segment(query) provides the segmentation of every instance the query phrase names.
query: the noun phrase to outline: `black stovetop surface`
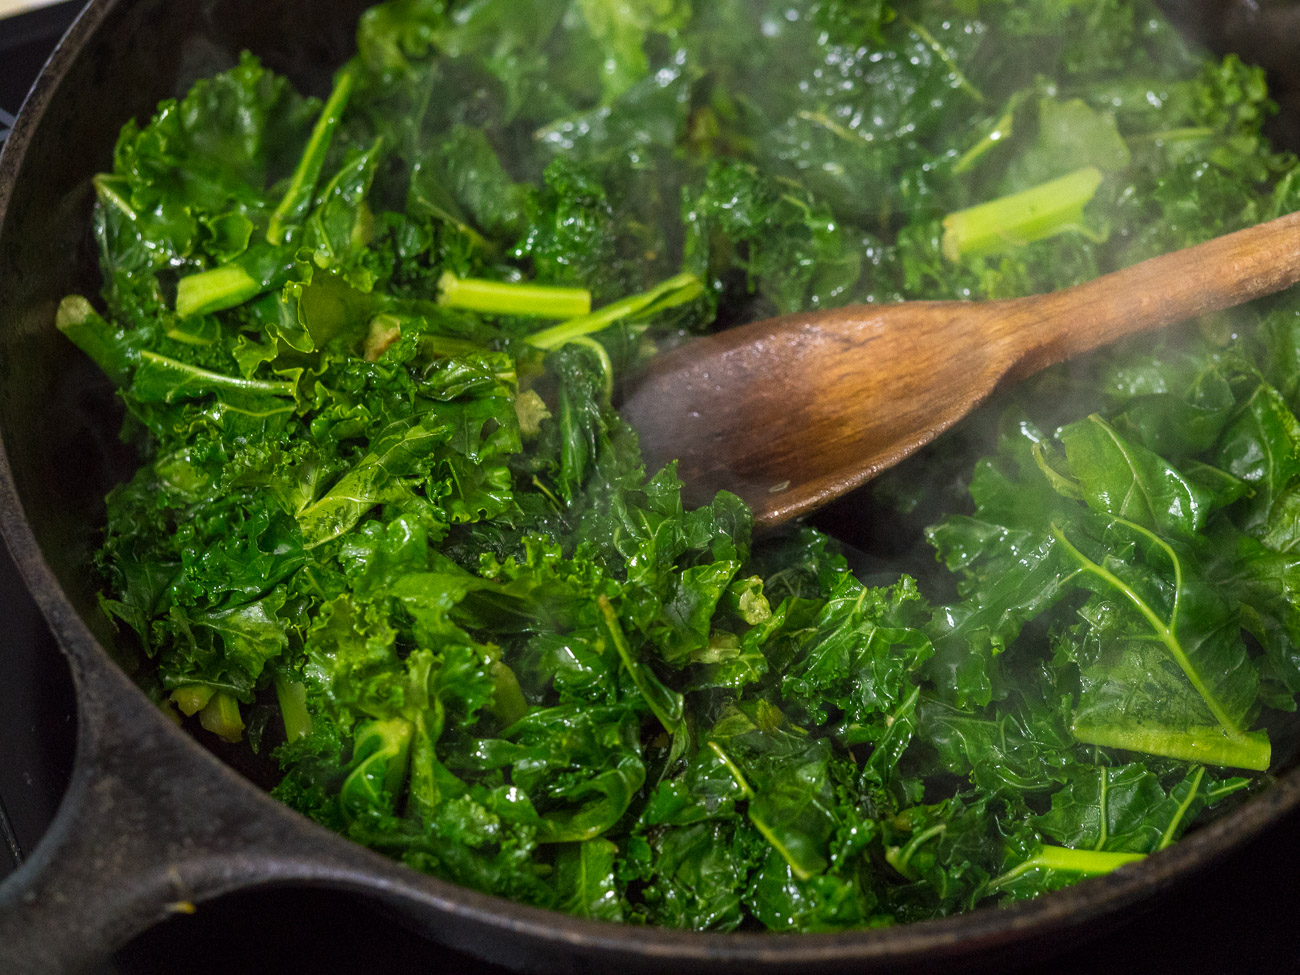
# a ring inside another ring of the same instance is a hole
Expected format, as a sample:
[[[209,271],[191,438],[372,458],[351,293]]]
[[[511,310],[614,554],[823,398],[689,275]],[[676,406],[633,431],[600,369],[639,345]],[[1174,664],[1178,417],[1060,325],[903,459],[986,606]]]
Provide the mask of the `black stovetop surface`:
[[[279,889],[234,895],[200,907],[196,915],[174,919],[135,939],[104,971],[116,975],[256,975],[323,975],[334,972],[377,972],[404,975],[434,971],[487,974],[501,971],[425,941],[369,909],[353,896],[324,891]],[[1215,973],[1300,971],[1300,813],[1283,822],[1208,873],[1168,895],[1115,932],[1083,945],[1066,946],[1057,960],[1023,969],[1024,974],[1082,975],[1100,972]],[[0,544],[0,822],[0,881],[34,848],[53,817],[69,775],[75,738],[75,705],[67,666]],[[54,44],[80,8],[71,1],[0,21],[0,137]]]

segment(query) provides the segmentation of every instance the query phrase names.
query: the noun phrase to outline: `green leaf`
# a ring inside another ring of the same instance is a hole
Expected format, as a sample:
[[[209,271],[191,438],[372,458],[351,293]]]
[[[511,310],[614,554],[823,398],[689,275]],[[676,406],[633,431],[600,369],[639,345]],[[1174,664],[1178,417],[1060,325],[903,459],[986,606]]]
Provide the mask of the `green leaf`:
[[[664,626],[653,627],[651,632],[660,644],[664,658],[669,664],[681,665],[689,655],[708,645],[712,619],[717,611],[719,602],[740,567],[740,562],[722,561],[688,568],[675,577],[663,607]]]
[[[760,700],[751,705],[730,709],[714,727],[709,736],[744,780],[742,785],[749,797],[747,816],[762,836],[784,860],[797,877],[806,879],[827,869],[827,845],[834,829],[833,796],[829,774],[831,752],[825,741],[809,737],[800,729],[786,725],[779,711]]]
[[[951,773],[967,776],[982,789],[990,793],[1003,792],[1020,795],[1051,790],[1064,780],[1064,769],[1071,760],[1072,737],[1055,714],[1031,711],[1027,716],[1009,711],[964,711],[936,700],[921,699],[917,721],[918,735],[935,751],[940,765]]]
[[[446,442],[451,434],[447,427],[430,418],[428,424],[401,420],[391,425],[377,440],[371,450],[322,496],[295,513],[302,533],[304,548],[309,550],[337,538],[353,528],[362,517],[378,504],[404,500],[410,493],[404,479],[427,473],[433,449]]]
[[[368,808],[391,809],[405,783],[412,730],[410,723],[401,719],[369,722],[360,728],[355,738],[349,772],[340,790],[339,799],[345,815],[355,817]]]
[[[625,668],[643,698],[665,729],[671,733],[676,732],[683,720],[684,705],[682,696],[665,685],[649,667],[635,657],[612,606],[605,596],[599,596],[598,602],[603,630],[607,639],[614,647]]]
[[[305,218],[301,244],[313,252],[313,260],[318,268],[332,268],[346,264],[365,250],[373,234],[373,217],[366,201],[383,156],[384,147],[382,139],[378,139],[373,145],[344,164],[320,191],[315,209]]]
[[[1286,405],[1276,389],[1262,382],[1243,405],[1237,418],[1224,433],[1216,465],[1251,485],[1254,495],[1247,527],[1258,524],[1266,519],[1273,503],[1300,472],[1300,422]]]
[[[1145,447],[1127,441],[1097,414],[1060,431],[1071,469],[1077,477],[1088,505],[1100,513],[1133,521],[1155,531],[1191,535],[1202,528],[1212,503],[1212,495]]]
[[[650,878],[643,896],[650,919],[655,923],[679,928],[725,931],[733,930],[741,924],[746,913],[742,904],[754,858],[753,841],[742,831],[726,823],[705,822],[691,825],[654,831],[645,851]]]
[[[612,101],[649,73],[650,66],[645,47],[648,31],[667,32],[683,24],[689,16],[689,6],[676,0],[622,0],[578,0],[578,5],[593,37],[604,53],[602,60],[602,84],[605,102]]]
[[[829,932],[860,927],[869,919],[875,901],[855,881],[831,876],[805,877],[774,851],[768,857],[757,874],[746,898],[755,916],[771,931]]]
[[[619,851],[617,845],[600,838],[564,845],[556,856],[556,888],[561,894],[556,908],[572,915],[603,921],[623,921],[623,914],[614,876],[615,859]]]
[[[534,802],[541,819],[537,825],[537,840],[542,843],[570,843],[596,839],[621,819],[645,781],[645,767],[640,756],[635,712],[625,707],[585,707],[571,705],[536,709],[503,733],[503,739],[480,741],[472,753],[458,760],[468,768],[495,768],[511,764],[515,786],[535,796]],[[557,737],[553,731],[563,727],[566,735]]]
[[[1007,177],[1007,184],[1017,188],[1039,184],[1087,166],[1093,166],[1103,172],[1117,172],[1126,169],[1130,162],[1130,151],[1112,116],[1096,110],[1078,98],[1062,101],[1055,98],[1041,98],[1037,105],[1037,132],[1034,143],[1015,157]]]
[[[1173,585],[1167,609],[1155,605],[1132,583],[1084,555],[1056,525],[1052,534],[1098,589],[1135,609],[1142,620],[1140,633],[1162,646],[1209,709],[1210,714],[1229,734],[1242,732],[1256,705],[1258,677],[1250,661],[1229,603],[1214,587],[1198,577],[1194,567],[1168,543],[1131,522],[1116,522],[1130,528],[1152,545],[1153,553],[1168,560],[1173,573]]]
[[[1053,795],[1050,812],[1034,820],[1043,832],[1061,845],[1077,849],[1148,853],[1158,849],[1171,815],[1164,808],[1169,800],[1157,777],[1142,764],[1136,763],[1129,766],[1074,768],[1065,787]]]
[[[685,221],[689,233],[685,255],[686,268],[706,282],[717,282],[733,268],[746,274],[750,291],[760,291],[781,313],[838,301],[856,284],[863,271],[861,252],[836,221],[831,211],[797,184],[775,180],[752,166],[730,160],[715,162],[699,195],[687,198]]]
[[[295,393],[295,382],[280,380],[258,380],[220,374],[148,351],[142,351],[131,392],[132,397],[143,403],[174,403],[178,400],[196,398],[215,393],[230,397],[234,402],[255,409],[263,406],[266,397],[293,397]]]
[[[847,574],[825,603],[816,622],[816,630],[801,653],[785,666],[780,688],[788,707],[797,702],[812,724],[826,723],[833,708],[841,714],[836,734],[849,746],[878,741],[887,735],[895,712],[912,691],[915,676],[934,651],[929,639],[920,628],[927,611],[914,582],[906,577],[891,589],[868,589]]]

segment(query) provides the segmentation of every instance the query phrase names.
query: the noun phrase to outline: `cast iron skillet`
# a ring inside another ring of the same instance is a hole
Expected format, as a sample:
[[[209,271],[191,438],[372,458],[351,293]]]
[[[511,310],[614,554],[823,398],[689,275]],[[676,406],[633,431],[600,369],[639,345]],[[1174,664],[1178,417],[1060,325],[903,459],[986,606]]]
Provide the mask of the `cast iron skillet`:
[[[105,489],[121,471],[121,449],[112,439],[118,420],[102,377],[52,326],[62,295],[99,289],[88,228],[92,175],[109,167],[117,130],[128,117],[146,118],[160,99],[182,93],[195,78],[228,66],[245,46],[307,90],[323,91],[330,69],[348,56],[355,21],[366,0],[92,0],[48,64],[0,161],[0,529],[72,667],[79,709],[76,761],[67,797],[46,838],[20,871],[0,888],[0,971],[44,975],[90,971],[138,932],[179,910],[238,889],[289,883],[341,888],[366,896],[432,938],[489,960],[527,970],[752,972],[757,970],[900,971],[987,967],[1049,954],[1100,929],[1200,870],[1300,805],[1300,771],[1292,771],[1242,808],[1142,863],[1036,901],[882,931],[830,935],[700,934],[599,924],[513,904],[421,875],[341,839],[279,805],[173,725],[139,692],[118,663],[86,570]]]

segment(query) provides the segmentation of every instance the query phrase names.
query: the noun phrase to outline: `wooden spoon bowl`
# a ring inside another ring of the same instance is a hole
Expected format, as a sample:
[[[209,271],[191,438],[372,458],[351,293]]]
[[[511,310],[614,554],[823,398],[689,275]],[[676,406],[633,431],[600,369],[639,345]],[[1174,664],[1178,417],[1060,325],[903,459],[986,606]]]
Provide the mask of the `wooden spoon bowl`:
[[[1149,331],[1278,291],[1300,281],[1300,213],[1292,214],[1050,294],[995,302],[909,302],[886,306],[862,305],[761,321],[695,340],[657,358],[631,388],[620,409],[639,434],[650,470],[676,457],[691,502],[707,502],[719,489],[731,490],[753,506],[758,524],[769,527],[811,511],[857,487],[926,444],[982,403],[998,386],[1135,333]]]

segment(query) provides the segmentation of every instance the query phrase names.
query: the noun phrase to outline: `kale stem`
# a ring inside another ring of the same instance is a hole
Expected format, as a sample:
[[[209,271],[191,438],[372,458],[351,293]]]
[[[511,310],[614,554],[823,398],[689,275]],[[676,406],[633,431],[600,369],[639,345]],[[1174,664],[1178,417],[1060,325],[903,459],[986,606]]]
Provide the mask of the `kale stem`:
[[[300,222],[310,208],[315,189],[336,130],[349,101],[355,81],[355,73],[346,67],[337,78],[335,86],[318,119],[284,197],[271,216],[266,236],[267,241],[274,245],[284,244],[291,226]]]
[[[857,131],[850,129],[836,122],[823,112],[819,111],[800,110],[796,113],[799,118],[822,127],[835,136],[853,145],[860,146],[866,144],[870,145],[870,140]]]
[[[188,685],[174,689],[170,697],[182,714],[188,718],[203,710],[215,694],[215,688],[208,685]]]
[[[157,368],[178,373],[183,383],[190,387],[207,391],[216,389],[241,391],[291,397],[295,395],[296,386],[292,381],[243,379],[209,371],[148,351],[142,351],[140,355],[141,361]]]
[[[1032,445],[1031,452],[1036,465],[1047,479],[1058,495],[1073,500],[1083,500],[1083,492],[1077,481],[1059,472],[1052,467],[1044,446],[1041,442]]]
[[[244,727],[238,701],[230,691],[217,691],[199,713],[200,721],[203,728],[230,743],[236,743],[241,740]]]
[[[560,324],[535,334],[527,340],[532,346],[546,350],[552,350],[580,337],[596,333],[623,319],[635,316],[645,317],[688,302],[700,296],[704,290],[702,283],[692,273],[682,273],[664,281],[648,291],[614,302],[596,311]]]
[[[556,512],[563,511],[563,505],[559,498],[535,475],[530,482],[549,500]]]
[[[96,312],[88,300],[79,295],[71,295],[61,300],[56,317],[56,327],[90,358],[119,388],[128,384],[134,366],[138,361],[138,354],[126,348],[124,344],[116,340],[114,327]]]
[[[275,689],[285,729],[286,739],[291,742],[304,738],[312,732],[312,722],[307,707],[307,693],[304,683],[277,678],[275,682]]]
[[[922,41],[945,65],[960,88],[973,98],[976,102],[983,104],[986,100],[985,96],[968,80],[952,56],[924,26],[910,17],[903,17],[902,20],[906,27]]]
[[[665,729],[674,734],[682,723],[684,702],[682,696],[666,687],[635,659],[613,606],[606,596],[602,595],[596,600],[606,630],[625,668],[645,701]]]
[[[1086,167],[1046,183],[950,214],[943,221],[942,249],[945,257],[954,263],[965,257],[987,254],[1048,238],[1070,230],[1083,230],[1083,209],[1092,199],[1102,181],[1101,171],[1095,167]]]
[[[1099,784],[1099,834],[1094,850],[1099,851],[1103,850],[1108,839],[1109,825],[1108,803],[1109,781],[1108,769],[1098,766]]]
[[[962,174],[972,169],[985,154],[1012,135],[1014,123],[1014,111],[1008,110],[994,124],[992,128],[982,139],[963,154],[953,166],[953,174]]]
[[[523,718],[529,712],[529,706],[513,670],[501,660],[496,660],[491,663],[490,672],[493,678],[493,694],[489,710],[506,726],[512,725]]]
[[[1163,551],[1170,562],[1174,573],[1174,592],[1170,612],[1169,630],[1176,633],[1179,617],[1179,601],[1183,590],[1182,563],[1171,546],[1156,534],[1143,526],[1127,519],[1115,517],[1113,522],[1124,526],[1147,538]],[[1113,429],[1107,431],[1114,437]]]
[[[262,292],[262,286],[244,269],[236,265],[229,265],[181,278],[177,288],[176,310],[179,317],[187,318],[196,314],[222,310],[244,303]]]
[[[500,315],[512,315],[560,319],[565,319],[589,314],[591,306],[591,293],[586,289],[524,284],[457,277],[448,271],[440,278],[438,303],[444,306]]]
[[[190,275],[180,279],[177,284],[176,311],[179,317],[184,318],[230,309],[285,284],[293,274],[295,267],[293,256],[284,249],[261,243],[250,248],[233,261],[220,267]]]
[[[707,745],[719,759],[740,788],[746,799],[753,798],[754,792],[743,773],[721,746],[715,740],[708,740]]]
[[[914,881],[920,878],[910,870],[910,860],[922,844],[935,837],[943,834],[946,830],[946,824],[939,823],[913,836],[901,850],[886,850],[886,859],[902,877]]]
[[[1081,850],[1045,845],[1033,856],[994,879],[988,885],[988,891],[996,890],[1032,870],[1039,869],[1056,870],[1088,876],[1096,876],[1110,873],[1122,866],[1145,859],[1145,853],[1124,853]]]
[[[1208,127],[1200,126],[1198,127],[1187,127],[1140,133],[1126,137],[1126,141],[1133,143],[1147,142],[1160,143],[1194,140],[1211,137],[1215,134],[1215,129]]]
[[[1204,766],[1197,765],[1192,780],[1187,797],[1180,803],[1176,812],[1162,835],[1158,850],[1163,850],[1173,842],[1177,829],[1199,791],[1205,772]]]
[[[751,805],[749,812],[749,819],[759,833],[783,858],[793,874],[801,881],[807,881],[813,876],[812,872],[798,862],[788,843],[784,843],[768,823],[755,816]]]
[[[1206,726],[1183,729],[1137,726],[1129,727],[1077,724],[1070,728],[1074,738],[1081,743],[1121,749],[1211,765],[1266,772],[1271,762],[1271,745],[1266,734],[1259,732],[1238,732],[1215,726]]]
[[[127,196],[119,192],[112,184],[116,182],[121,183],[125,181],[118,177],[111,176],[107,174],[99,174],[92,178],[92,185],[101,204],[114,207],[130,220],[135,222],[139,216],[128,201]]]

